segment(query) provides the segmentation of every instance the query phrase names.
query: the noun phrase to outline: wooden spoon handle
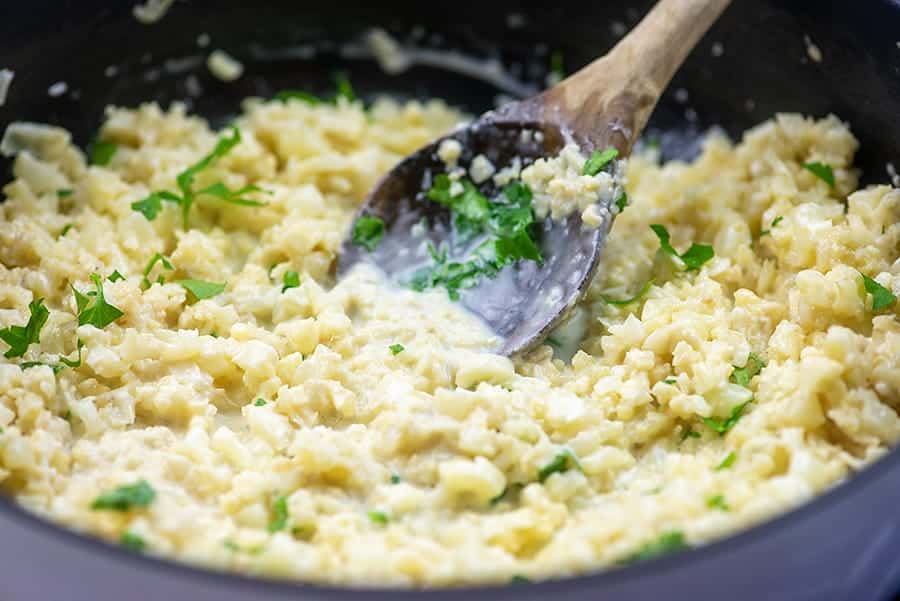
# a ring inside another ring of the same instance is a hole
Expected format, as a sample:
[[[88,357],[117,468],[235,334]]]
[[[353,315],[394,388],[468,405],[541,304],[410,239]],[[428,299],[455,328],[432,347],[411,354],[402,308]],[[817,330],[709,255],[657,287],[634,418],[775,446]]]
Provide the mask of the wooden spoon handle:
[[[545,107],[559,106],[559,123],[567,123],[578,141],[589,151],[613,145],[622,153],[628,154],[669,81],[693,48],[727,6],[731,0],[660,0],[636,27],[609,52],[566,79],[540,97]]]

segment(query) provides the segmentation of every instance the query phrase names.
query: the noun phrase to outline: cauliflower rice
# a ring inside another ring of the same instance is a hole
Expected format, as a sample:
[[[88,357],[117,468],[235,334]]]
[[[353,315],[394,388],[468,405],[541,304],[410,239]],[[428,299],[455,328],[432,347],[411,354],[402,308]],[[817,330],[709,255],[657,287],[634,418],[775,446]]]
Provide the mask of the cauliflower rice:
[[[257,186],[268,191],[263,208],[198,203],[184,232],[179,211],[167,204],[153,222],[129,206],[155,190],[172,190],[176,175],[213,148],[217,134],[181,106],[111,109],[100,136],[120,147],[106,167],[90,166],[64,130],[44,127],[19,140],[14,176],[0,205],[0,327],[26,324],[30,302],[42,297],[51,313],[39,339],[22,358],[0,360],[0,489],[29,510],[71,528],[159,556],[253,574],[353,585],[438,586],[560,577],[608,566],[668,533],[679,532],[689,545],[701,545],[807,501],[886,452],[900,438],[900,327],[896,305],[874,312],[861,273],[900,294],[900,192],[884,185],[858,190],[852,159],[858,143],[840,120],[781,115],[749,131],[738,145],[713,135],[696,162],[657,164],[652,151],[632,158],[626,169],[631,204],[615,221],[600,268],[580,309],[586,332],[570,364],[554,358],[550,344],[513,361],[491,353],[493,337],[437,289],[422,294],[389,286],[364,267],[336,285],[331,274],[342,238],[369,187],[401,157],[451,128],[461,116],[440,102],[316,105],[249,100],[238,122],[244,140],[198,181]],[[106,300],[125,314],[105,328],[79,324],[72,287],[88,291],[92,271],[102,275]],[[684,273],[663,253],[649,224],[665,224],[678,250],[697,242],[714,245],[715,256],[698,271]],[[141,480],[153,487],[153,501],[120,512],[91,507],[99,496]],[[192,303],[178,280],[190,278],[227,284],[219,295]],[[82,365],[55,373],[48,365],[21,369],[21,361],[55,362],[60,354],[74,360],[79,338],[84,344]],[[766,365],[745,387],[731,380],[753,354]],[[810,160],[834,166],[834,188],[801,166]],[[724,420],[749,400],[736,424],[721,436],[702,419]],[[159,251],[174,267],[155,266],[147,290],[140,284],[147,261]],[[654,282],[642,298],[626,307],[605,302],[632,296],[651,277]],[[300,273],[299,287],[281,286],[289,270]],[[546,471],[562,456],[562,469]]]

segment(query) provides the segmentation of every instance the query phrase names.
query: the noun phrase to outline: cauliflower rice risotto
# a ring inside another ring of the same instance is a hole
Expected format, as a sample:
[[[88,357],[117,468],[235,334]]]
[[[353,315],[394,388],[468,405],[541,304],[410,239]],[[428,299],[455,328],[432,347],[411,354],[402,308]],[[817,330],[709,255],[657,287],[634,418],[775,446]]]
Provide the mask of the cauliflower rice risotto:
[[[749,131],[738,145],[712,135],[696,162],[658,165],[653,149],[633,157],[626,168],[630,205],[615,222],[600,269],[579,312],[586,331],[571,362],[554,359],[553,341],[518,359],[493,355],[493,337],[437,288],[421,292],[389,286],[364,267],[337,284],[330,274],[354,211],[378,177],[403,156],[449,129],[462,117],[439,102],[363,106],[343,99],[335,103],[248,101],[234,128],[217,134],[181,106],[110,110],[92,166],[61,129],[19,124],[8,133],[5,147],[19,152],[0,212],[0,325],[9,349],[0,364],[0,488],[36,514],[144,553],[241,572],[341,584],[450,585],[566,576],[713,540],[807,501],[881,455],[900,437],[900,326],[894,294],[900,293],[900,192],[883,185],[857,191],[856,140],[840,120],[781,115]],[[676,250],[711,244],[715,255],[694,268],[686,253],[660,251],[664,232]],[[203,164],[218,141],[222,153]]]

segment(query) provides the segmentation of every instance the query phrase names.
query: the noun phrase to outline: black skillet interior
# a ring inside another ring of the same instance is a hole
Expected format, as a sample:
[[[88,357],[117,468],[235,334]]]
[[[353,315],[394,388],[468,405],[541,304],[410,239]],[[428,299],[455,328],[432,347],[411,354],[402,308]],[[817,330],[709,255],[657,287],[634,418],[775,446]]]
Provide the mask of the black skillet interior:
[[[492,107],[499,90],[489,82],[436,67],[415,67],[400,78],[385,75],[371,60],[341,57],[338,42],[352,39],[376,24],[419,46],[460,50],[473,56],[494,56],[522,81],[535,87],[541,85],[553,51],[561,52],[566,70],[573,70],[609,49],[624,29],[633,26],[651,2],[561,0],[535,8],[526,3],[459,0],[451,4],[398,0],[374,3],[298,2],[294,0],[207,0],[177,1],[163,21],[148,27],[133,20],[130,0],[31,0],[27,3],[5,3],[0,20],[0,66],[16,71],[6,106],[0,108],[0,128],[17,119],[59,124],[72,130],[78,143],[85,146],[95,134],[105,105],[189,99],[189,108],[220,124],[239,111],[240,101],[251,94],[266,97],[283,88],[299,88],[314,92],[330,92],[332,71],[345,69],[362,97],[386,92],[401,97],[442,97],[474,113]],[[900,7],[895,0],[825,1],[737,0],[680,71],[651,120],[650,134],[660,136],[666,158],[687,158],[696,152],[699,133],[717,124],[733,136],[780,111],[798,111],[819,117],[832,112],[849,121],[863,144],[856,163],[864,172],[864,182],[885,182],[887,161],[900,166],[900,39],[897,29]],[[207,74],[201,57],[212,48],[224,48],[246,64],[246,74],[240,81],[226,85]],[[314,59],[302,58],[303,52],[271,52],[308,43],[319,48]],[[193,73],[205,93],[192,99],[185,81]],[[57,81],[66,81],[69,92],[59,97],[48,96],[47,89]],[[811,60],[805,36],[821,50],[823,61]],[[198,48],[197,37],[205,32],[212,40],[208,49]],[[896,470],[900,463],[896,452],[883,461]],[[10,178],[7,164],[0,166],[0,183]],[[813,512],[824,500],[803,511]],[[0,499],[0,509],[12,510]],[[110,78],[110,65],[119,73]]]

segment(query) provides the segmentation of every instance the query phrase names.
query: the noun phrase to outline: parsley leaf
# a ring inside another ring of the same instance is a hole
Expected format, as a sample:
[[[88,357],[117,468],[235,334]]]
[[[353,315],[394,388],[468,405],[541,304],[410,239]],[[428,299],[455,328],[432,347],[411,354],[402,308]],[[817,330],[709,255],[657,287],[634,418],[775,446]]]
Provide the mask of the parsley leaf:
[[[660,246],[663,252],[679,259],[684,263],[686,271],[699,270],[701,266],[714,256],[714,250],[712,246],[694,243],[685,253],[679,254],[671,245],[670,240],[670,236],[665,226],[658,224],[651,224],[651,228],[657,236],[660,242]]]
[[[184,280],[178,280],[177,283],[184,287],[190,294],[194,300],[202,300],[211,298],[225,291],[226,283],[214,283],[200,280],[190,279]]]
[[[723,420],[707,417],[703,418],[703,421],[706,426],[715,431],[721,436],[726,433],[735,426],[742,416],[744,409],[753,401],[746,401],[735,406],[728,417]]]
[[[324,101],[315,95],[299,90],[284,90],[279,92],[274,96],[274,100],[286,103],[291,100],[295,100],[306,103],[313,106],[323,104]]]
[[[254,406],[264,406],[267,404],[265,400],[261,398],[257,398],[253,403]]]
[[[59,235],[59,237],[63,237],[73,228],[74,224],[71,223],[67,223],[62,229]]]
[[[49,318],[49,311],[44,305],[44,299],[40,298],[36,301],[32,301],[29,305],[30,317],[25,326],[12,325],[0,330],[0,339],[11,347],[3,354],[7,358],[20,357],[24,355],[31,344],[39,343],[40,334],[41,330]]]
[[[745,366],[740,368],[735,365],[731,375],[730,380],[734,383],[746,388],[750,388],[750,383],[753,377],[759,374],[766,364],[764,360],[754,353],[750,353]]]
[[[74,190],[70,189],[60,189],[56,191],[58,198],[63,198],[71,196],[74,194]]]
[[[662,381],[665,382],[663,383],[670,385],[676,385],[677,382],[676,379],[672,378],[668,378]]]
[[[629,198],[625,190],[622,190],[621,194],[615,199],[615,203],[617,207],[619,214],[630,204]]]
[[[833,189],[835,186],[835,181],[832,166],[818,162],[803,163],[803,168],[809,171],[826,183]]]
[[[777,226],[783,219],[783,216],[777,216],[772,222],[771,227],[773,228]]]
[[[689,428],[684,431],[682,435],[681,440],[682,442],[688,438],[700,438],[703,436],[698,432],[690,428]]]
[[[296,288],[300,286],[300,279],[298,271],[288,270],[283,275],[283,282],[282,293],[286,292],[287,290],[292,288]]]
[[[136,552],[138,553],[143,551],[146,545],[143,538],[136,534],[127,531],[121,535],[120,542],[121,546],[129,551]]]
[[[617,562],[620,566],[652,559],[674,552],[684,550],[689,548],[681,531],[670,531],[660,536],[657,540],[650,542],[644,544],[631,554],[623,558]]]
[[[384,235],[384,224],[383,220],[377,217],[363,216],[356,220],[353,227],[352,236],[352,244],[364,247],[370,252],[373,252]]]
[[[114,143],[99,140],[95,140],[92,144],[92,147],[90,155],[90,162],[92,165],[103,166],[107,166],[111,161],[118,149],[118,145]]]
[[[402,481],[401,480],[400,476],[396,474],[392,474],[390,478],[390,483],[393,484],[398,484]]]
[[[268,532],[273,533],[278,532],[286,527],[289,516],[287,497],[282,495],[276,498],[272,506],[273,519],[268,525]]]
[[[528,584],[533,581],[522,575],[516,574],[511,577],[510,582],[512,584]]]
[[[70,360],[64,357],[59,357],[59,361],[66,366],[74,369],[80,367],[82,364],[82,350],[84,346],[84,342],[79,338],[77,341],[77,360]]]
[[[729,453],[715,469],[717,471],[721,471],[730,468],[735,462],[737,457],[736,453],[733,451]]]
[[[198,173],[211,167],[242,141],[240,130],[233,126],[230,133],[220,137],[212,151],[182,172],[176,178],[176,184],[180,191],[180,195],[166,191],[158,191],[131,205],[132,209],[140,212],[149,220],[154,220],[162,209],[162,201],[180,205],[184,230],[188,228],[189,213],[197,197],[205,195],[214,197],[227,203],[243,206],[263,206],[264,203],[246,198],[247,194],[265,191],[256,186],[249,185],[233,191],[220,181],[199,190],[194,189],[195,180]]]
[[[96,289],[84,295],[72,286],[75,297],[78,314],[78,321],[80,326],[89,324],[101,329],[112,323],[124,315],[120,309],[106,302],[103,290],[101,276],[95,272],[89,276]]]
[[[550,71],[557,76],[561,81],[565,76],[564,65],[562,51],[553,51],[550,57]]]
[[[783,216],[777,216],[771,223],[770,229],[764,229],[760,231],[757,237],[760,238],[767,235],[771,234],[771,228],[775,227],[783,220]]]
[[[153,257],[148,262],[143,272],[142,286],[145,290],[150,288],[152,284],[149,278],[149,274],[157,263],[161,263],[165,270],[173,271],[174,267],[170,261],[160,253],[155,253]],[[164,277],[160,276],[156,282],[162,284],[166,282],[165,281]]]
[[[397,355],[405,350],[405,348],[402,344],[396,343],[391,345],[387,348],[389,348],[393,355]]]
[[[889,307],[895,303],[897,297],[889,290],[873,279],[860,272],[860,274],[863,278],[865,292],[873,296],[872,310],[877,311]]]
[[[41,366],[45,366],[50,367],[54,374],[59,373],[65,367],[61,365],[56,365],[40,361],[26,361],[19,364],[20,369],[24,371],[31,368]]]
[[[113,270],[115,271],[107,277],[107,281],[114,283],[114,282],[127,279],[117,270]]]
[[[371,522],[380,525],[385,525],[390,521],[386,513],[381,511],[374,510],[367,513]]]
[[[339,71],[333,74],[333,78],[337,89],[336,98],[343,98],[350,102],[356,101],[356,96],[353,88],[346,73],[342,71]]]
[[[110,510],[124,512],[134,508],[143,508],[149,506],[156,496],[156,492],[146,480],[141,480],[134,484],[121,486],[96,498],[91,505],[91,510]]]
[[[576,455],[570,449],[564,449],[556,455],[554,459],[548,464],[539,470],[538,475],[538,481],[542,483],[554,473],[561,473],[567,471],[573,467],[581,471],[581,465]]]
[[[487,198],[483,196],[472,182],[464,178],[458,181],[463,191],[454,196],[451,192],[454,182],[445,174],[440,174],[435,177],[432,187],[426,193],[427,198],[453,210],[455,214],[460,215],[473,222],[480,224],[487,220],[490,214],[490,206]]]
[[[619,155],[619,151],[611,146],[602,151],[593,151],[585,163],[582,173],[584,175],[592,176],[596,175],[605,167]]]
[[[707,499],[706,504],[709,508],[714,508],[719,509],[723,511],[730,511],[730,508],[723,494],[717,494],[712,496]]]
[[[605,295],[601,295],[601,298],[605,303],[616,306],[626,306],[636,302],[642,298],[650,289],[654,283],[654,279],[649,279],[633,297],[621,300],[617,300]]]

